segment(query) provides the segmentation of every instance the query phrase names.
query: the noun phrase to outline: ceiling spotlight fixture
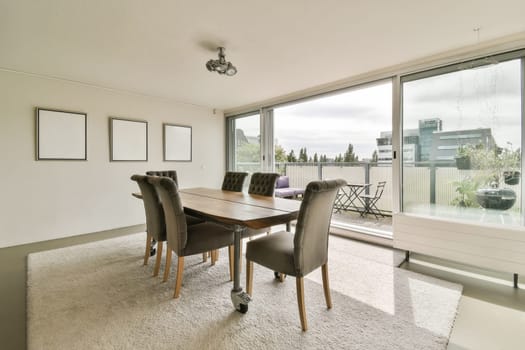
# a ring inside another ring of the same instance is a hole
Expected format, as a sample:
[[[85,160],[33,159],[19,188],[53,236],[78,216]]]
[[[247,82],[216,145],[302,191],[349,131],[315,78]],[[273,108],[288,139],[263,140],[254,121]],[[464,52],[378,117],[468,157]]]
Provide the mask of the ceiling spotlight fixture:
[[[232,76],[236,74],[237,70],[235,66],[233,66],[231,62],[226,62],[224,51],[226,50],[222,47],[218,47],[219,52],[218,55],[219,59],[215,60],[210,60],[206,63],[206,67],[209,71],[213,72],[214,71],[220,74],[225,74],[228,76]]]

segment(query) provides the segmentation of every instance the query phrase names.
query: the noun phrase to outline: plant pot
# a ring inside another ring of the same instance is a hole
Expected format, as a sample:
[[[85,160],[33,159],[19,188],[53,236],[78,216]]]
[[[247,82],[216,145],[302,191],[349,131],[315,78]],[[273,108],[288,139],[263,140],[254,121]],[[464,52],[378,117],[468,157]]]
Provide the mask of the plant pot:
[[[516,195],[513,189],[506,188],[489,188],[485,189],[478,189],[476,192],[476,199],[480,206],[484,208],[489,209],[506,210],[511,208],[514,204],[516,200]]]
[[[460,156],[455,158],[456,162],[456,165],[457,169],[463,170],[467,170],[471,168],[470,159],[470,157],[466,156]]]
[[[503,174],[505,184],[510,185],[515,185],[519,184],[520,176],[520,172],[518,171],[504,171]]]

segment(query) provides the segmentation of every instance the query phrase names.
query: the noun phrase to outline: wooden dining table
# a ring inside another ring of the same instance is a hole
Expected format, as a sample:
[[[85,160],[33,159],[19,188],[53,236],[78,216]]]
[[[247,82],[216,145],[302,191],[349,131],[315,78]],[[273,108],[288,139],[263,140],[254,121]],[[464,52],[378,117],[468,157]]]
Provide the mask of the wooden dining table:
[[[282,224],[286,224],[289,231],[289,223],[297,218],[301,202],[294,200],[257,195],[253,195],[246,193],[199,187],[201,188],[188,188],[178,190],[186,213],[203,217],[209,220],[224,224],[231,225],[234,232],[234,272],[233,287],[231,291],[231,300],[236,310],[243,313],[247,312],[251,298],[243,289],[240,283],[241,240],[248,228],[258,229]]]

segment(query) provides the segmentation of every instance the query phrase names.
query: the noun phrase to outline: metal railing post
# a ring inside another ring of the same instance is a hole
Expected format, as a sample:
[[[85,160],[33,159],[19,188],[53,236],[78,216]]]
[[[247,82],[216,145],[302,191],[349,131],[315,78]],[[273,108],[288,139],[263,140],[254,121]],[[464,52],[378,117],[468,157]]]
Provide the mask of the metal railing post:
[[[365,183],[370,183],[370,164],[369,162],[365,162]],[[365,190],[365,194],[370,194],[370,186],[367,186]]]
[[[433,163],[431,163],[430,166],[430,202],[431,204],[435,204],[436,202],[436,165]]]

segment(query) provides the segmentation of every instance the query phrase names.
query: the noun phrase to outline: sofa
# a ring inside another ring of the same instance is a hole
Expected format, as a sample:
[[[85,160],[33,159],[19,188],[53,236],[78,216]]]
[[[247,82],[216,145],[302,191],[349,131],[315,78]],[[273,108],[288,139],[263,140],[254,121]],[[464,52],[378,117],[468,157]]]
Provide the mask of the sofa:
[[[277,180],[276,184],[275,193],[275,197],[286,198],[291,198],[293,199],[303,197],[305,190],[304,188],[293,188],[289,186],[289,176],[280,176]]]

